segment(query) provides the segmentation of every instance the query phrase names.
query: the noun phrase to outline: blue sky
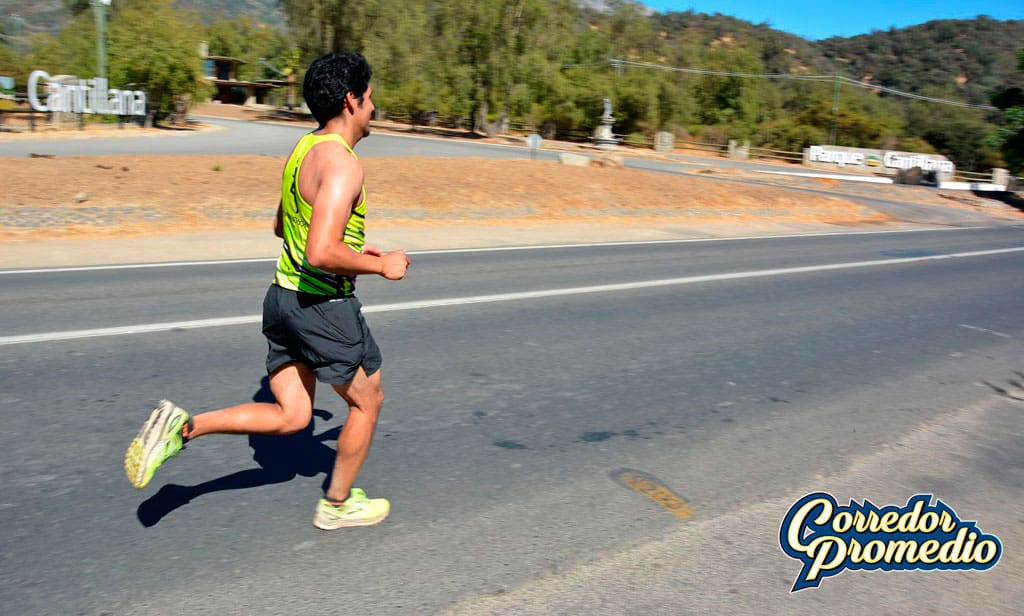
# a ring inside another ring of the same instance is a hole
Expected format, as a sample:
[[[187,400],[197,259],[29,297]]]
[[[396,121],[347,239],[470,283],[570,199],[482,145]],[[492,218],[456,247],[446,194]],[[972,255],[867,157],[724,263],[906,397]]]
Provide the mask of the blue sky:
[[[998,0],[986,2],[963,0],[785,0],[770,2],[759,0],[702,0],[694,1],[672,0],[641,0],[643,4],[661,12],[690,10],[701,13],[730,15],[756,24],[768,23],[772,28],[814,40],[837,36],[852,36],[869,33],[873,30],[887,30],[890,26],[900,28],[937,19],[971,19],[981,14],[1000,20],[1024,19],[1024,0]]]

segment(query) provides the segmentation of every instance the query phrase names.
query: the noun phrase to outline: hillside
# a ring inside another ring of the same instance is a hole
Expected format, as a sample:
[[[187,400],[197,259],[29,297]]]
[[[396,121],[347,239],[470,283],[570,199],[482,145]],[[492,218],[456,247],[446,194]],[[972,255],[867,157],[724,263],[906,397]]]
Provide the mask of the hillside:
[[[5,33],[14,34],[17,27],[22,27],[25,33],[45,33],[54,34],[70,21],[70,14],[66,8],[64,0],[2,0],[0,4],[0,23]],[[278,9],[278,0],[174,0],[174,5],[179,8],[196,12],[202,19],[212,21],[227,15],[228,19],[247,15],[254,20],[261,21],[276,27],[286,26],[283,13]],[[17,15],[20,19],[16,20],[12,17]]]
[[[805,38],[775,29],[765,24],[754,24],[734,17],[718,14],[712,15],[688,11],[657,14],[650,17],[658,29],[664,31],[667,36],[690,43],[697,42],[701,47],[708,48],[726,44],[738,47],[751,46],[760,50],[760,59],[764,65],[765,72],[776,74],[807,73],[831,73],[826,59],[819,45]]]
[[[282,28],[286,27],[284,14],[280,11],[277,0],[175,0],[174,5],[183,9],[193,10],[205,21],[212,21],[223,17],[228,19],[232,19],[243,16],[248,16],[255,21],[263,22],[276,27]]]
[[[711,15],[687,11],[648,14],[654,27],[682,45],[714,46],[715,41],[730,40],[737,46],[756,46],[766,72],[832,74],[837,70],[847,77],[910,92],[960,99],[976,104],[987,104],[992,93],[1001,87],[1024,84],[1024,77],[1017,71],[1015,54],[1024,43],[1024,20],[1000,21],[984,17],[971,20],[938,20],[902,29],[891,29],[847,38],[837,37],[815,42],[770,27],[719,14]],[[7,0],[0,3],[0,25],[8,36],[56,32],[71,19],[63,0]],[[192,12],[206,22],[245,16],[277,28],[287,28],[286,20],[277,0],[173,0],[176,7]],[[581,11],[603,10],[604,2],[580,0]],[[685,60],[687,55],[681,54],[667,60]]]
[[[980,17],[973,20],[938,20],[898,30],[879,31],[849,38],[833,38],[818,42],[815,46],[845,74],[855,79],[914,93],[962,99],[975,104],[988,104],[993,91],[1004,87],[1024,85],[1024,77],[1016,68],[1016,54],[1024,45],[1024,20],[1000,21]]]

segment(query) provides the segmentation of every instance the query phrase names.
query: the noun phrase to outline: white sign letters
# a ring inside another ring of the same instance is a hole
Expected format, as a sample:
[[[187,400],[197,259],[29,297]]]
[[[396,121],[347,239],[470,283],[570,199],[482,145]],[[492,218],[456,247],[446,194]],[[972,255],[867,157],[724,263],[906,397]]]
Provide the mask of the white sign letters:
[[[827,147],[814,145],[805,150],[804,162],[813,166],[834,165],[841,167],[872,167],[893,173],[899,170],[918,167],[925,171],[933,171],[946,175],[952,175],[955,170],[954,163],[941,155],[912,153],[831,146]]]
[[[107,79],[98,77],[89,80],[70,78],[67,83],[52,81],[48,72],[37,70],[30,74],[28,82],[28,96],[31,107],[36,111],[47,112],[64,112],[88,114],[100,114],[142,116],[146,115],[146,92],[141,90],[122,90],[109,88]],[[40,81],[44,82],[45,102],[39,97]]]

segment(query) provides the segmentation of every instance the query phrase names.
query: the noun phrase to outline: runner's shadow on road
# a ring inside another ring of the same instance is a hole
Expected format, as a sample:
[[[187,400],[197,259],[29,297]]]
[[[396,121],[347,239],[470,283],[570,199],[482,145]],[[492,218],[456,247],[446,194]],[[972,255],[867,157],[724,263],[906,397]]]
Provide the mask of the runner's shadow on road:
[[[139,505],[136,515],[144,527],[153,527],[170,513],[202,495],[220,491],[251,488],[290,481],[298,475],[312,477],[322,473],[326,475],[323,484],[324,490],[328,484],[336,456],[336,450],[324,443],[337,441],[342,425],[314,435],[314,419],[306,428],[295,434],[282,436],[248,435],[249,443],[253,450],[253,458],[260,468],[251,468],[193,486],[166,484],[154,495]],[[273,402],[274,398],[269,389],[269,380],[264,376],[260,389],[253,397],[254,402]],[[323,409],[314,409],[313,416],[328,421],[334,416]]]

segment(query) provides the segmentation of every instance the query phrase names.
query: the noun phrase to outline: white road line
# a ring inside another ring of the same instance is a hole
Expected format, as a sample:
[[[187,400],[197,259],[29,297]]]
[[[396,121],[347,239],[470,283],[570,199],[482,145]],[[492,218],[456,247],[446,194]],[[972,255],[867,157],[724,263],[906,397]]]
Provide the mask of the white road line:
[[[856,176],[850,175],[807,172],[797,172],[762,170],[755,169],[754,173],[770,174],[799,177],[818,178],[882,184],[893,184],[894,180],[890,178],[883,178],[875,176]],[[936,188],[947,190],[965,190],[993,192],[1002,192],[1007,190],[1006,186],[990,183],[941,181]]]
[[[863,231],[848,231],[824,233],[806,233],[748,236],[631,241],[618,241],[583,243],[545,244],[517,246],[440,249],[409,251],[410,255],[452,254],[575,248],[586,248],[624,246],[637,246],[738,241],[870,235],[947,231],[963,231],[984,229],[988,227],[973,226],[967,227],[918,228]],[[199,261],[187,261],[133,264],[63,267],[28,269],[0,270],[0,275],[35,274],[136,269],[222,265],[277,262],[277,257]]]
[[[927,256],[747,271],[590,286],[427,300],[365,306],[362,310],[366,313],[390,312],[476,304],[527,300],[597,293],[604,293],[722,281],[873,267],[1024,252],[1024,247],[1010,248]],[[261,315],[245,315],[243,316],[150,324],[0,337],[0,346],[100,337],[162,332],[178,329],[195,329],[261,323]]]
[[[980,230],[990,228],[982,226],[971,226],[969,227],[947,227],[877,230],[867,231],[851,231],[820,233],[806,233],[767,235],[701,238],[631,241],[619,241],[516,246],[478,248],[442,249],[415,252],[410,250],[409,255],[424,254],[446,254],[492,252],[530,250],[602,247],[702,243],[760,240],[830,237],[841,236],[879,235],[903,233]]]
[[[277,258],[252,258],[250,259],[214,260],[206,261],[187,261],[154,263],[84,266],[47,268],[12,270],[0,270],[0,275],[21,274],[35,274],[72,272],[117,270],[159,268],[233,264],[260,263],[277,261]]]
[[[257,315],[243,316],[174,322],[168,322],[104,328],[67,331],[0,337],[0,346],[90,338],[162,332],[178,329],[197,329],[257,323],[261,322],[261,317]]]
[[[999,337],[1009,339],[1013,337],[1008,334],[985,328],[966,324],[960,324],[960,327],[971,330],[990,334]]]
[[[840,174],[819,173],[809,172],[792,172],[782,171],[760,170],[754,169],[755,174],[756,173],[801,177],[843,180],[871,183],[888,184],[893,184],[893,178],[882,178],[874,176],[859,176]]]

